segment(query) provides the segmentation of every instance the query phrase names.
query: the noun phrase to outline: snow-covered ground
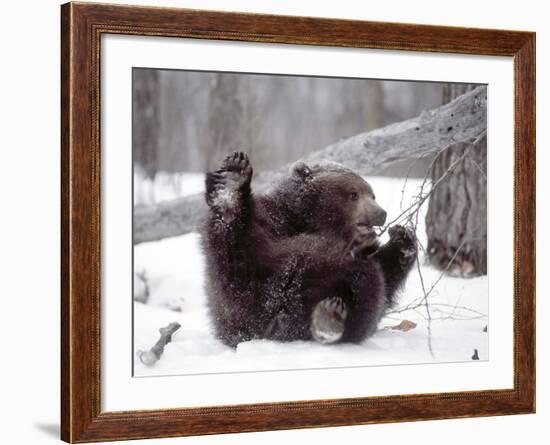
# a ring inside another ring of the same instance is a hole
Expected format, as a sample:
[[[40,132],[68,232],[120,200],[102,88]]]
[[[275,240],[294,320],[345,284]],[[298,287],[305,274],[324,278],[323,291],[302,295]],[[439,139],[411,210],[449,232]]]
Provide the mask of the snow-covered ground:
[[[201,252],[199,234],[191,233],[182,236],[136,245],[134,253],[135,271],[146,278],[149,296],[147,303],[134,302],[134,352],[149,349],[159,338],[158,329],[174,321],[180,322],[181,327],[173,336],[160,360],[152,366],[144,366],[135,355],[134,376],[164,375],[334,367],[385,365],[437,362],[470,361],[476,349],[480,360],[488,359],[488,286],[487,277],[467,278],[442,276],[440,271],[425,263],[423,253],[420,254],[421,271],[426,291],[436,284],[429,296],[430,323],[424,306],[387,315],[380,323],[378,332],[361,344],[355,345],[344,344],[326,345],[300,341],[288,343],[260,340],[241,343],[235,350],[225,346],[214,337],[209,321],[204,288],[204,258]],[[375,191],[378,201],[388,212],[388,222],[399,215],[401,206],[406,207],[420,185],[419,180],[409,180],[402,196],[404,179],[375,177],[368,179]],[[420,275],[415,267],[411,273],[401,295],[399,308],[407,308],[422,300],[423,294]],[[187,174],[177,183],[181,194],[194,193],[202,188],[202,175]],[[406,319],[418,325],[407,332],[389,329]],[[419,240],[424,246],[426,238],[423,213],[419,217],[418,234]],[[135,294],[143,293],[145,282],[135,277]],[[157,195],[165,196],[170,192],[162,192],[163,187],[156,185]]]

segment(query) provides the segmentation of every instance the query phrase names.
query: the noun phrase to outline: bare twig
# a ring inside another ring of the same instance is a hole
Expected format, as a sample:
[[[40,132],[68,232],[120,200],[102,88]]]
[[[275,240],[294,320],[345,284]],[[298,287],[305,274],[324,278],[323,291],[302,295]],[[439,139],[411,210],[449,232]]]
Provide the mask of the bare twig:
[[[436,280],[431,286],[427,292],[425,288],[423,277],[417,256],[417,268],[421,281],[423,293],[423,296],[418,298],[407,305],[401,308],[396,309],[389,312],[387,314],[397,313],[401,313],[409,310],[413,310],[418,308],[427,304],[428,298],[432,293],[437,285],[445,275],[445,274],[453,263],[457,255],[458,255],[464,244],[464,240],[461,245],[458,247],[453,256],[449,261],[446,266],[441,272]]]
[[[440,314],[441,316],[437,317],[431,316],[432,321],[456,320],[457,321],[468,321],[482,319],[487,319],[487,315],[466,306],[454,306],[449,304],[430,301],[429,306],[432,313]],[[404,308],[398,311],[392,311],[385,317],[392,320],[401,320],[401,317],[392,316],[392,314],[400,314],[406,312],[413,312],[415,313],[425,320],[429,319],[421,312],[419,312],[420,305],[417,306]],[[447,308],[452,308],[451,311],[444,310]]]
[[[485,180],[487,180],[487,176],[485,172],[483,170],[479,163],[475,161],[475,160],[472,156],[468,156],[469,161],[473,163]]]
[[[411,222],[413,217],[419,212],[420,208],[435,191],[438,187],[449,175],[453,173],[459,163],[463,161],[467,157],[473,146],[474,145],[469,145],[462,155],[453,162],[446,171],[432,186],[428,192],[424,194],[423,190],[427,182],[428,175],[426,175],[421,186],[421,189],[419,193],[416,197],[415,201],[395,218],[384,226],[378,233],[380,235],[389,229],[389,227],[397,223]],[[431,165],[429,171],[431,171]]]
[[[429,353],[433,356],[431,324],[433,320],[461,319],[459,320],[486,318],[485,314],[463,306],[451,305],[440,303],[432,303],[430,299],[437,285],[448,271],[465,244],[466,239],[463,240],[439,276],[428,289],[423,276],[419,256],[416,259],[416,268],[421,283],[422,295],[404,307],[388,312],[387,315],[396,314],[412,310],[427,321],[427,337]],[[416,234],[418,224],[418,220],[422,205],[429,199],[441,183],[454,173],[456,167],[468,157],[471,161],[470,150],[487,134],[484,129],[466,149],[431,186],[428,192],[424,192],[432,173],[436,162],[449,146],[441,149],[434,157],[411,204],[405,210],[402,205],[409,172],[407,176],[401,193],[400,207],[402,211],[398,216],[384,226],[378,234],[381,234],[397,223],[411,227]],[[457,308],[475,314],[467,317],[456,315]],[[480,166],[476,163],[477,168],[486,180],[486,176]],[[426,316],[419,312],[420,307],[424,309]],[[434,317],[432,312],[443,315],[439,317]],[[453,308],[451,312],[444,310],[449,307]]]
[[[160,334],[161,334],[160,338],[150,350],[146,351],[138,350],[137,354],[141,362],[146,365],[150,366],[154,364],[159,360],[161,356],[164,351],[164,347],[171,341],[173,333],[178,330],[181,326],[178,322],[173,322],[165,327],[159,329]]]
[[[406,214],[405,222],[410,222],[426,201],[435,191],[441,183],[447,179],[447,177],[453,173],[458,165],[467,157],[469,157],[470,152],[474,146],[476,146],[486,134],[486,130],[483,130],[473,141],[459,158],[456,159],[431,187],[429,191],[425,194],[423,193],[433,170],[436,161],[450,146],[445,147],[442,149],[434,156],[420,187],[420,192],[415,196],[416,200],[404,210],[395,218],[384,226],[379,233],[380,234],[384,233],[392,225],[401,221]]]

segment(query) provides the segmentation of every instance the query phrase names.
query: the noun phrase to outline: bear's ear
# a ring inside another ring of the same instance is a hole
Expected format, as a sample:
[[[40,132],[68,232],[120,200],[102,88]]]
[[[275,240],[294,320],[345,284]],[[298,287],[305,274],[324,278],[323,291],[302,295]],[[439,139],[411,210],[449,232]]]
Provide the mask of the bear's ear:
[[[291,166],[290,171],[292,176],[296,176],[304,180],[311,178],[312,174],[311,169],[305,163],[301,161],[297,161]]]

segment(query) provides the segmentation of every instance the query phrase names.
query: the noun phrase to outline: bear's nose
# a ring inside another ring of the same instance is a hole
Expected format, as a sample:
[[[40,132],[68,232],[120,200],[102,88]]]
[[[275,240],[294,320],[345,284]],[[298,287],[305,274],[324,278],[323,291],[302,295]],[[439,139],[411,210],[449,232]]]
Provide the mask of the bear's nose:
[[[375,212],[372,219],[372,224],[375,226],[381,226],[385,223],[387,215],[386,211],[381,208],[378,208]]]

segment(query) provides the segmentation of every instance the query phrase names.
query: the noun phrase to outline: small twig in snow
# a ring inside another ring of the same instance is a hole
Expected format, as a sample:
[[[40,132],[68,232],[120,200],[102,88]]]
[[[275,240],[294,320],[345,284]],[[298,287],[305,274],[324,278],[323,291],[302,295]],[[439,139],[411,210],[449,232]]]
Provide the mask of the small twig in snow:
[[[161,356],[164,351],[164,347],[171,341],[173,333],[178,330],[181,326],[178,322],[173,322],[165,327],[159,329],[160,334],[161,334],[160,338],[150,350],[146,351],[138,350],[137,354],[141,362],[146,365],[150,366],[154,364],[159,360]]]

